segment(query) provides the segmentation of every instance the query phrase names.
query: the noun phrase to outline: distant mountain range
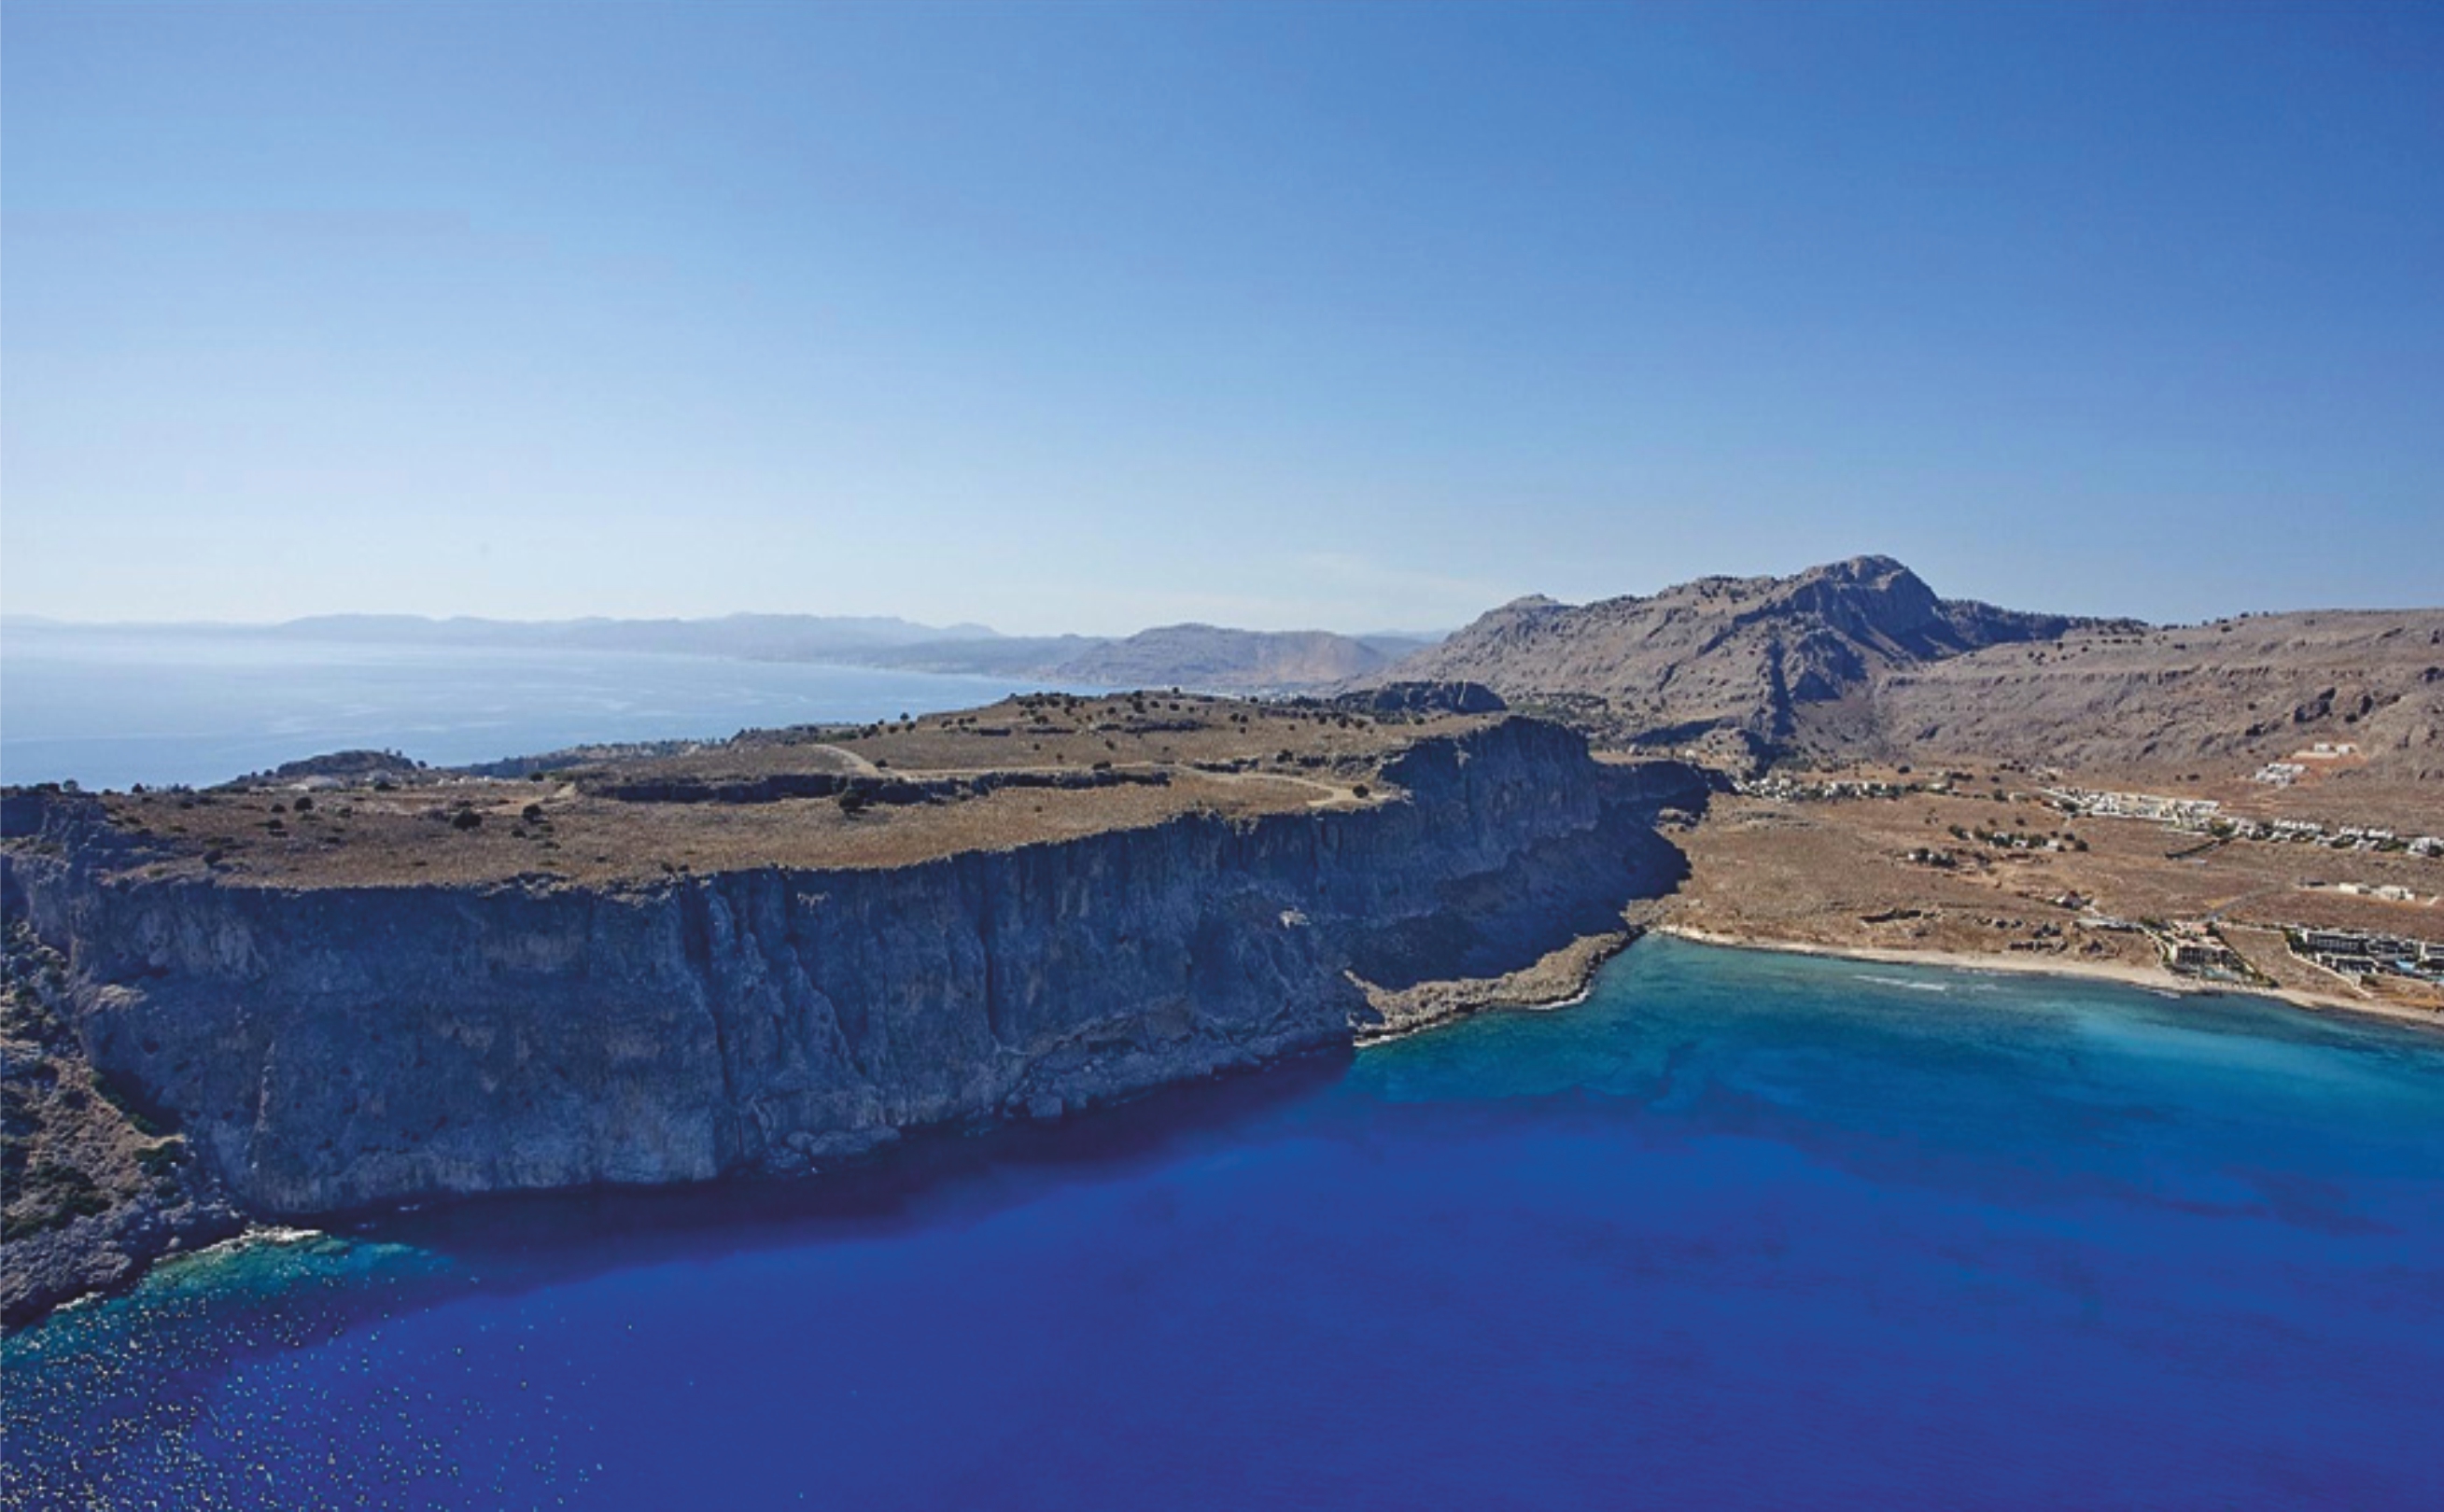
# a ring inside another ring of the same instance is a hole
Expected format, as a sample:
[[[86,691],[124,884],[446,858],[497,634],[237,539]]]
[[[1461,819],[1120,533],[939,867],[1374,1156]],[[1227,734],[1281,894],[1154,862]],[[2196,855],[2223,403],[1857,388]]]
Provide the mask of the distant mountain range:
[[[1379,636],[1360,638],[1323,632],[1261,633],[1194,623],[1150,629],[1121,640],[1091,647],[1061,664],[1060,674],[1075,681],[1117,687],[1156,686],[1304,688],[1347,681],[1380,671],[1432,644],[1423,640]]]
[[[260,636],[322,643],[585,650],[703,655],[764,661],[803,661],[1113,687],[1179,687],[1228,692],[1291,692],[1364,676],[1433,643],[1432,636],[1390,635],[1353,636],[1320,631],[1259,632],[1194,624],[1157,627],[1130,636],[1005,636],[981,624],[927,625],[898,618],[743,614],[715,618],[517,620],[384,615],[324,615],[265,626],[194,625],[103,628]],[[9,624],[60,628],[58,621],[11,616]]]
[[[760,660],[821,660],[935,641],[994,637],[989,627],[972,624],[934,627],[894,618],[740,614],[715,618],[627,619],[600,618],[552,621],[522,621],[467,618],[436,619],[412,616],[340,615],[298,618],[269,628],[272,635],[304,639],[358,643],[540,647],[711,655]]]
[[[2266,614],[2187,628],[2006,610],[1976,601],[1944,599],[1898,561],[1869,555],[1780,578],[1707,578],[1652,594],[1571,606],[1534,597],[1499,607],[1439,643],[1360,682],[1426,679],[1478,681],[1516,703],[1551,707],[1621,745],[1741,750],[1750,759],[2007,757],[2100,771],[2277,760],[2318,740],[2356,745],[2385,774],[2418,780],[2444,776],[2444,610]]]

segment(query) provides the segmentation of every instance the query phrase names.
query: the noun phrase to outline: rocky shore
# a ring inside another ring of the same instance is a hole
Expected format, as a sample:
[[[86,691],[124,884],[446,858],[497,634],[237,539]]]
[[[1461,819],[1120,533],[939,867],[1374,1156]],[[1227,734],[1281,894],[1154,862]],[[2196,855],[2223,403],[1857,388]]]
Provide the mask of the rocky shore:
[[[13,1328],[77,1296],[121,1287],[165,1254],[200,1247],[238,1232],[245,1221],[177,1135],[165,1131],[96,1075],[63,1011],[67,983],[65,960],[12,917],[0,943],[0,1243],[8,1262],[0,1266],[0,1327]]]
[[[1622,928],[1582,936],[1520,969],[1491,977],[1425,982],[1398,991],[1361,983],[1378,1019],[1356,1027],[1355,1041],[1361,1046],[1389,1042],[1492,1009],[1546,1009],[1568,1005],[1584,997],[1601,967],[1635,943],[1648,926],[1631,916],[1640,912],[1634,907],[1623,915]]]

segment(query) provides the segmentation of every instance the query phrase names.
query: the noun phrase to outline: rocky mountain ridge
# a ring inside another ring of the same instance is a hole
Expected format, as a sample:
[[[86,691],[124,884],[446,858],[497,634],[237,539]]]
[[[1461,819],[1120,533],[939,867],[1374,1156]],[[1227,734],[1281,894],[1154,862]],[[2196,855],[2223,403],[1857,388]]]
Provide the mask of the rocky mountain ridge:
[[[1485,684],[1515,704],[1558,711],[1614,745],[1651,748],[1696,747],[1752,763],[1793,757],[1839,761],[2006,758],[2095,770],[2136,771],[2204,762],[2247,765],[2279,759],[2316,741],[2353,746],[2387,776],[2422,781],[2444,772],[2444,610],[2253,615],[2189,628],[2025,612],[1941,597],[1899,562],[1872,555],[1817,567],[1787,578],[1706,578],[1657,593],[1574,606],[1534,597],[1499,607],[1443,642],[1358,684],[1399,678],[1462,679]]]
[[[1803,708],[1837,703],[1867,691],[1880,675],[2001,643],[2053,639],[2090,621],[1941,599],[1916,575],[1891,558],[1868,556],[1813,568],[1788,578],[1705,578],[1645,597],[1626,596],[1575,607],[1538,596],[1504,605],[1384,675],[1481,682],[1514,702],[1557,702],[1643,744],[1689,744],[1711,735],[1737,737],[1763,750],[1780,747],[1798,732]]]

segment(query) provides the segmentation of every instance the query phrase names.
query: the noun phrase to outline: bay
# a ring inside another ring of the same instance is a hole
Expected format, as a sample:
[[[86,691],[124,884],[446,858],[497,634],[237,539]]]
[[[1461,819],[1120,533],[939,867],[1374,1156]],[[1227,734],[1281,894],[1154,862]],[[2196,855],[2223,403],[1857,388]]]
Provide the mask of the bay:
[[[8,1506],[955,1506],[2431,1507],[2444,1503],[2428,1388],[2444,1367],[2444,1039],[2415,1027],[2315,1016],[2251,998],[2168,1000],[2110,985],[1846,963],[1647,940],[1611,965],[1577,1008],[1491,1016],[1352,1054],[1315,1058],[1041,1127],[918,1138],[893,1158],[812,1180],[434,1207],[296,1243],[253,1245],[168,1266],[127,1297],[64,1314],[2,1346]]]

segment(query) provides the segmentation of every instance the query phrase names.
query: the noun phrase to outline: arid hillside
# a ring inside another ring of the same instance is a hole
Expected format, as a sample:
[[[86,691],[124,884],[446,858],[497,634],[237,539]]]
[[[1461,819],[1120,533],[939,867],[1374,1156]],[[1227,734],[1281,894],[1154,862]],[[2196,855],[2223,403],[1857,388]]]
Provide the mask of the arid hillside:
[[[1991,755],[2081,770],[2138,771],[2168,768],[2256,766],[2325,746],[2357,747],[2351,755],[2302,764],[2339,777],[2359,770],[2389,780],[2421,782],[2444,778],[2444,609],[2402,612],[2313,612],[2262,616],[2140,632],[2080,631],[2052,643],[2006,646],[1885,674],[1873,691],[1875,716],[1887,752],[1920,756]]]
[[[2444,776],[2444,610],[2288,613],[2176,628],[2022,612],[1941,598],[1903,564],[1865,556],[1780,579],[1704,579],[1655,594],[1571,606],[1538,598],[1509,603],[1379,677],[1467,679],[1487,685],[1516,704],[1556,710],[1620,747],[1701,747],[1746,760],[1887,761],[2006,758],[2074,770],[2125,774],[2248,770],[2324,746],[2349,752],[2310,762],[2304,778],[2413,784]]]

